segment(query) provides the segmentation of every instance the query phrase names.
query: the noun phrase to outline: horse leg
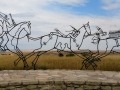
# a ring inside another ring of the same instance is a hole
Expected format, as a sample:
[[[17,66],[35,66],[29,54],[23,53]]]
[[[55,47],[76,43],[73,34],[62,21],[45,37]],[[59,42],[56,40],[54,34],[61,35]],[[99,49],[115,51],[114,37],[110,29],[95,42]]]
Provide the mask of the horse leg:
[[[101,61],[100,59],[110,54],[110,51],[108,51],[108,43],[106,39],[105,43],[106,42],[104,46],[105,46],[106,49],[104,53],[101,54],[99,51],[100,51],[99,48],[99,42],[97,45],[97,52],[92,55],[90,59],[86,60],[84,60],[85,67],[88,68],[91,64],[93,68],[95,71],[96,66],[97,67],[96,63],[93,62],[98,61],[96,62]],[[94,65],[93,66],[93,64],[94,64]]]
[[[89,57],[85,57],[87,58],[83,60],[82,64],[83,64],[80,70],[82,70],[85,65],[86,70],[90,65],[92,65],[93,69],[94,69],[94,71],[97,66],[95,62],[96,61],[100,61],[100,59],[98,58],[93,57],[95,56],[91,56]]]
[[[71,50],[71,48],[68,48],[70,51],[79,57],[85,60],[85,59],[89,59],[88,58],[84,58],[82,57],[78,54]],[[82,70],[84,66],[83,64],[80,70]]]
[[[79,69],[82,70],[85,65],[86,70],[91,64],[93,68],[94,69],[94,71],[97,66],[94,62],[94,57],[92,56],[93,54],[94,53],[89,50],[90,56],[89,57],[85,56],[83,59],[85,60],[83,60],[82,64],[83,64],[81,68]],[[79,55],[74,52],[70,49],[73,53],[80,57]],[[82,57],[81,56],[81,58],[82,58]],[[84,59],[84,58],[85,58],[86,59]]]
[[[0,37],[2,40],[0,43],[0,49],[1,51],[5,51],[5,48],[4,50],[2,43],[3,45],[4,40],[3,37]]]
[[[41,55],[47,53],[49,51],[54,50],[52,49],[51,49],[47,51],[44,51],[42,54],[41,51],[39,51],[35,59],[33,60],[32,65],[34,68],[35,71],[36,69],[36,67],[35,66],[38,60]]]
[[[24,64],[24,68],[23,69],[27,68],[28,66],[27,62],[26,61],[25,57],[18,47],[17,46],[16,51],[17,55],[22,59]]]
[[[82,70],[85,65],[86,70],[88,68],[87,64],[91,58],[86,57],[83,61],[82,64],[82,66],[80,70]]]
[[[20,60],[22,60],[24,64],[24,68],[23,69],[27,68],[28,66],[27,62],[25,61],[24,56],[17,55],[20,57],[18,59],[14,61],[14,65],[16,66]],[[16,61],[17,61],[17,62],[16,63]]]
[[[89,61],[85,64],[85,68],[87,69],[91,64],[94,70],[96,70],[94,69],[98,67],[97,66],[95,62],[94,64],[94,59],[93,59]]]
[[[26,60],[27,59],[29,58],[36,53],[33,52],[31,53],[30,53],[24,56]],[[18,59],[14,61],[14,65],[16,66],[22,58],[20,56]]]
[[[23,61],[27,60],[29,58],[33,55],[39,52],[41,52],[37,49],[36,49],[30,53],[26,55],[24,55],[24,60]],[[14,62],[15,67],[22,58],[20,56],[18,59],[14,61]],[[19,54],[18,55],[18,56],[22,54],[21,53]],[[22,55],[23,57],[23,52]]]
[[[17,66],[17,65],[22,58],[20,57],[14,61],[14,65]]]
[[[83,60],[82,64],[83,64],[81,68],[79,69],[82,70],[85,65],[86,68],[86,64],[85,63],[90,59],[87,58]]]
[[[36,57],[32,63],[32,65],[34,69],[35,71],[36,69],[36,67],[35,67],[38,60],[41,54],[40,53],[42,52],[38,52],[37,56]]]

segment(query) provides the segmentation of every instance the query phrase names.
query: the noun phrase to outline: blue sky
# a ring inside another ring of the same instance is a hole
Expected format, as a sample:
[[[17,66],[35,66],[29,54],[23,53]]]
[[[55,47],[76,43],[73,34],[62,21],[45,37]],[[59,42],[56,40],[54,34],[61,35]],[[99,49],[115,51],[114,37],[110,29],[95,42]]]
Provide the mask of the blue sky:
[[[119,25],[120,19],[120,0],[0,0],[0,12],[2,12],[8,15],[10,13],[12,14],[14,19],[16,23],[18,23],[22,21],[30,21],[31,23],[32,28],[31,29],[32,33],[31,34],[32,37],[36,37],[41,36],[47,34],[52,31],[54,31],[55,28],[57,28],[62,32],[66,34],[68,34],[68,33],[64,31],[69,30],[71,30],[71,27],[68,25],[71,25],[77,28],[81,27],[81,26],[89,21],[90,23],[91,28],[92,32],[96,32],[96,28],[94,27],[98,26],[101,27],[104,31],[108,32],[111,30],[116,30],[120,29],[120,23]],[[26,48],[28,49],[32,47],[32,45],[31,45],[31,47]],[[25,43],[25,41],[22,42]]]
[[[108,15],[108,11],[107,13],[106,10],[105,10],[101,7],[103,4],[101,0],[90,0],[86,2],[85,5],[79,5],[79,2],[78,5],[73,5],[75,6],[68,5],[57,3],[55,3],[51,5],[51,4],[46,7],[43,7],[47,10],[54,11],[52,10],[57,11],[58,11],[58,8],[61,10],[75,14],[82,15],[102,15],[100,16]]]
[[[49,4],[49,5],[42,7],[46,10],[52,11],[56,11],[56,12],[60,10],[61,11],[62,11],[74,14],[81,15],[91,15],[106,16],[114,16],[114,12],[115,13],[119,12],[119,6],[118,8],[114,8],[114,7],[110,9],[108,7],[108,10],[105,9],[107,9],[107,5],[106,8],[104,7],[106,3],[102,0],[84,0],[87,2],[83,5],[81,5],[78,3],[75,5],[66,4],[68,5],[64,4],[63,4],[56,2],[52,3],[54,4]],[[110,0],[108,1],[113,2],[114,5],[114,0]]]

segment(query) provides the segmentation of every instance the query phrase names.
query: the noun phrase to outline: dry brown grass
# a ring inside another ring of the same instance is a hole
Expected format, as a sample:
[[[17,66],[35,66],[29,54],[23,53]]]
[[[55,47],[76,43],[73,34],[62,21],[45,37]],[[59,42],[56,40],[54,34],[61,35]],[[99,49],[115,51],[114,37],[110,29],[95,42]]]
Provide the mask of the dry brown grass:
[[[80,69],[82,65],[81,62],[82,64],[82,59],[81,59],[77,56],[72,57],[68,57],[64,56],[65,57],[60,57],[56,54],[58,53],[47,53],[49,54],[42,55],[39,59],[36,65],[37,69],[63,69],[78,70]],[[120,71],[120,55],[114,54],[116,55],[110,55],[102,59],[101,58],[101,62],[97,62],[98,68],[96,70],[114,71]],[[17,66],[14,66],[14,61],[19,57],[15,55],[10,55],[6,54],[8,55],[0,55],[0,70],[19,70],[23,69],[23,64],[21,60]],[[33,69],[32,65],[31,64],[31,63],[35,57],[35,55],[31,57],[31,58],[27,60],[29,67],[28,69]],[[92,70],[94,69],[90,66],[87,70]],[[84,67],[83,70],[86,70]]]

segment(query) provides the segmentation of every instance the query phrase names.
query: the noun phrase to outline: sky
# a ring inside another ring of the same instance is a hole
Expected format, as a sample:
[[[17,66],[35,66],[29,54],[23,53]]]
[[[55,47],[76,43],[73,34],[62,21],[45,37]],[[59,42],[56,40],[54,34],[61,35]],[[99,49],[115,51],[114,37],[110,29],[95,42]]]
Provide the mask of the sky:
[[[0,12],[4,13],[4,14],[8,15],[11,13],[16,23],[18,23],[24,21],[30,21],[31,23],[31,37],[39,37],[47,34],[54,31],[55,28],[57,28],[62,32],[66,34],[68,34],[68,33],[64,31],[68,31],[71,30],[70,24],[71,25],[78,29],[79,28],[84,24],[85,24],[89,21],[91,27],[91,31],[94,32],[96,32],[97,31],[96,26],[98,26],[102,28],[102,30],[108,32],[112,30],[119,30],[120,28],[120,0],[0,0]],[[32,43],[26,47],[24,44],[28,41],[23,40],[21,46],[24,49],[31,49],[33,46],[34,48],[36,44]],[[94,49],[94,45],[90,47],[93,47]],[[85,48],[87,48],[86,45]]]

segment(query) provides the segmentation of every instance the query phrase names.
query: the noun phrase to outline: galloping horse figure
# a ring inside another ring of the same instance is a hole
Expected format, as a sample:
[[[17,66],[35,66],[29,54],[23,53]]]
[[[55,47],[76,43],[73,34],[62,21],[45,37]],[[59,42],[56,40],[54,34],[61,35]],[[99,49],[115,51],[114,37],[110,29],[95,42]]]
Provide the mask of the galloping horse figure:
[[[71,26],[74,30],[74,32],[70,33],[68,35],[64,35],[60,33],[59,32],[61,31],[53,32],[49,33],[51,34],[46,35],[36,38],[30,37],[29,35],[29,41],[28,43],[32,41],[34,41],[36,44],[36,42],[40,42],[40,47],[39,47],[36,49],[32,51],[32,52],[25,56],[26,58],[26,60],[30,57],[35,54],[37,54],[35,58],[32,63],[32,65],[34,68],[35,70],[36,68],[36,64],[40,56],[43,55],[43,54],[55,49],[59,52],[60,51],[65,51],[65,49],[68,49],[69,50],[81,58],[83,59],[87,59],[86,58],[81,56],[74,52],[73,51],[73,49],[77,48],[75,49],[77,50],[81,50],[79,49],[81,44],[83,40],[84,39],[90,35],[91,33],[91,31],[89,25],[89,21],[88,23],[83,25],[81,28],[77,29],[76,29]],[[18,59],[14,62],[16,66],[21,59],[20,58]],[[47,45],[47,50],[45,51],[41,51],[41,49],[46,48]],[[71,37],[73,35],[75,36]],[[74,46],[75,44],[77,46]],[[72,34],[71,35],[70,37],[70,34]],[[61,42],[60,40],[61,38]],[[46,39],[47,38],[49,39]],[[74,45],[73,44],[74,42]]]
[[[119,53],[120,55],[120,52],[115,50],[120,48],[120,30],[112,31],[111,31],[107,33],[108,32],[103,32],[101,28],[97,27],[98,31],[101,31],[90,35],[91,36],[95,36],[92,38],[93,42],[91,43],[97,44],[97,52],[93,54],[92,55],[92,56],[87,59],[83,61],[83,64],[87,66],[84,67],[88,68],[91,64],[92,63],[96,61],[100,61],[100,59],[105,57],[109,55],[111,53]],[[95,67],[94,69],[95,71],[96,66],[93,67]],[[100,50],[102,50],[101,54],[100,51]]]
[[[103,30],[97,26],[98,27],[96,27],[98,31],[92,34],[88,34],[90,35],[86,38],[84,40],[80,48],[82,48],[82,46],[85,46],[83,45],[87,43],[85,42],[87,39],[88,38],[92,40],[88,40],[92,42],[88,43],[90,42],[87,42],[89,46],[91,46],[96,45],[94,47],[95,51],[93,53],[92,49],[93,51],[93,48],[91,49],[87,47],[87,48],[91,53],[88,58],[87,56],[86,59],[84,59],[82,63],[83,65],[81,68],[82,70],[83,66],[85,66],[86,70],[91,64],[94,70],[96,70],[94,69],[98,66],[93,62],[98,61],[96,62],[100,61],[101,57],[97,57],[100,56],[101,56],[100,51],[100,44],[99,43],[101,42],[101,38],[106,37],[107,33],[108,32],[103,32]],[[108,51],[106,49],[108,48],[106,48],[103,50]],[[103,46],[101,47],[103,48]]]
[[[100,53],[99,54],[97,57],[98,58],[102,58],[108,55],[109,55],[109,54],[114,52],[119,53],[119,52],[113,49],[118,48],[119,48],[120,44],[119,46],[120,40],[120,30],[115,31],[106,33],[106,37],[103,37],[103,35],[100,35],[101,39],[100,37],[100,40],[98,44],[98,50],[102,49],[100,47],[101,43],[103,45],[104,43],[104,49],[105,47],[104,52]],[[99,38],[95,38],[93,39],[97,41],[98,39]]]
[[[1,26],[2,34],[1,33],[0,37],[2,40],[0,44],[1,45],[0,48],[3,48],[1,49],[5,51],[7,50],[18,55],[21,60],[22,58],[22,60],[24,64],[24,68],[28,66],[23,53],[22,52],[18,47],[18,41],[23,38],[31,34],[31,28],[30,24],[32,24],[28,21],[29,22],[21,22],[17,24],[16,24],[12,18],[13,17],[11,17],[13,24],[10,24],[8,20],[7,15],[3,14],[7,17],[4,17],[1,13],[0,16],[2,18],[1,22],[2,22],[0,26]],[[4,39],[6,38],[7,40]],[[25,33],[22,33],[23,32]],[[11,47],[13,48],[10,48]]]

